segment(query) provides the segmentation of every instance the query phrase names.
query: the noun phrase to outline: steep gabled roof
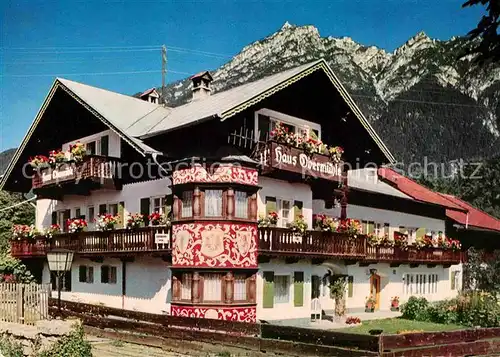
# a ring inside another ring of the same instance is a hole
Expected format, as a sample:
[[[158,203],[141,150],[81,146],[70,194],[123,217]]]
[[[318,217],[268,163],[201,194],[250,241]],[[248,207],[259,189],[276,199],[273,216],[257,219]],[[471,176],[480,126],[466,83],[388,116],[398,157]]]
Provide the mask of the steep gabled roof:
[[[491,216],[468,203],[462,200],[457,197],[452,195],[438,193],[442,196],[465,209],[469,212],[468,213],[452,210],[447,209],[446,213],[448,217],[462,225],[467,226],[472,226],[484,229],[492,230],[500,232],[500,220],[496,218]]]
[[[382,141],[324,59],[320,59],[261,79],[256,81],[244,84],[226,91],[220,92],[198,101],[194,101],[172,109],[169,114],[160,120],[152,116],[144,117],[129,128],[137,135],[143,139],[154,136],[182,127],[194,124],[201,121],[213,118],[227,119],[285,88],[316,71],[323,71],[365,129],[376,143],[390,163],[395,162],[395,158]]]
[[[447,208],[464,212],[468,210],[456,204],[439,194],[427,188],[389,168],[379,168],[378,171],[379,176],[391,184],[399,190],[419,201],[437,204]]]

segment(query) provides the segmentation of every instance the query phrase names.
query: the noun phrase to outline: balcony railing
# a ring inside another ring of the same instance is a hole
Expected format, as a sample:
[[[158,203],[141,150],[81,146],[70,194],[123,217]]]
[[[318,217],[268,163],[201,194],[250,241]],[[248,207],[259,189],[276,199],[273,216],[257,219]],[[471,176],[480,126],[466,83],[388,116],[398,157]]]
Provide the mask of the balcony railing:
[[[343,258],[364,258],[366,254],[366,240],[364,236],[354,239],[350,239],[347,235],[335,233],[316,231],[308,231],[303,235],[297,234],[286,228],[259,228],[259,252],[264,253],[291,255],[327,256]]]
[[[308,231],[302,235],[285,228],[270,227],[258,229],[258,245],[259,255],[313,258],[327,258],[340,259],[370,263],[380,262],[410,264],[456,264],[461,261],[462,255],[461,251],[445,250],[438,248],[428,248],[418,249],[412,246],[405,248],[372,246],[368,245],[365,236],[361,235],[353,239],[344,234],[318,231]],[[171,253],[171,238],[170,231],[165,227],[158,226],[141,228],[134,230],[119,229],[101,232],[91,231],[76,233],[65,233],[54,235],[52,239],[39,238],[32,241],[12,241],[11,246],[12,255],[19,258],[36,257],[42,257],[50,250],[56,248],[70,249],[80,254],[92,255],[153,253],[158,252],[167,254]]]
[[[50,239],[40,238],[33,241],[13,241],[11,244],[11,254],[16,257],[29,257],[44,256],[50,250],[56,248],[70,249],[80,254],[134,253],[137,252],[169,252],[171,247],[171,237],[169,228],[159,226],[153,227],[146,227],[133,230],[121,229],[110,231],[90,231],[75,233],[63,233],[55,235]]]
[[[370,261],[385,262],[405,262],[431,264],[455,264],[460,262],[462,258],[462,254],[460,251],[446,250],[438,248],[424,248],[418,249],[412,245],[405,248],[397,247],[385,247],[367,246],[367,251],[366,260]]]
[[[316,153],[311,155],[306,153],[302,149],[273,141],[267,141],[258,152],[255,159],[259,161],[265,173],[277,169],[287,171],[304,176],[308,176],[333,181],[341,181],[343,162],[336,162],[326,155]]]
[[[95,182],[103,184],[116,178],[116,167],[118,163],[118,159],[109,157],[89,155],[84,157],[81,162],[77,162],[71,161],[59,164],[54,167],[47,167],[36,170],[33,176],[32,183],[33,189],[37,189],[50,186],[77,181],[91,180]]]

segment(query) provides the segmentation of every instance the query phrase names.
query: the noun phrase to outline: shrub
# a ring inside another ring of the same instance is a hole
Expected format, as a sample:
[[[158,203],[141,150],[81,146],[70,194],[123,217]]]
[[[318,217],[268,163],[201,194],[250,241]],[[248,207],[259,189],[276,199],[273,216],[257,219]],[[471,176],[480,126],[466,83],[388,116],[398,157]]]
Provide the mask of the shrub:
[[[439,301],[429,305],[427,309],[426,318],[431,322],[445,324],[454,324],[459,323],[459,319],[457,311],[457,299],[453,299],[449,300]]]
[[[408,300],[401,308],[402,317],[406,319],[413,320],[424,321],[428,321],[428,311],[429,303],[425,298],[421,297],[417,297],[412,296]]]
[[[22,357],[24,356],[22,344],[19,342],[14,341],[12,338],[6,337],[0,337],[0,355],[6,357]]]
[[[84,339],[84,334],[83,327],[79,325],[67,336],[65,336],[56,342],[52,348],[48,351],[42,352],[38,357],[92,357],[92,348],[90,343]]]
[[[473,327],[477,326],[486,327],[500,327],[500,304],[494,296],[485,292],[474,292],[459,296],[457,306],[457,314],[459,322],[463,325]]]

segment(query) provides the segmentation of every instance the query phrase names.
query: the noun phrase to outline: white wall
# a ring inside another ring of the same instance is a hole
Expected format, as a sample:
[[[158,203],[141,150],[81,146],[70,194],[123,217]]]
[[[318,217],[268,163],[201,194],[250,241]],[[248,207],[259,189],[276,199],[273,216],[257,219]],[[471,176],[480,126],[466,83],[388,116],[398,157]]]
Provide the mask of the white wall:
[[[371,264],[367,267],[361,267],[358,265],[351,265],[347,267],[348,274],[353,276],[353,296],[347,298],[347,309],[364,310],[366,299],[370,294],[370,269],[376,269],[381,278],[380,306],[380,310],[390,310],[390,306],[391,298],[395,296],[400,297],[400,304],[406,302],[411,295],[405,294],[403,284],[403,276],[406,274],[428,274],[432,273],[438,275],[438,279],[437,293],[433,294],[423,294],[417,296],[423,296],[429,301],[437,301],[455,297],[459,290],[451,290],[451,270],[457,270],[461,272],[461,265],[455,265],[450,268],[445,268],[440,265],[433,267],[429,267],[425,264],[411,269],[409,265],[401,265],[398,267],[391,267],[385,263],[380,263],[376,264]]]
[[[301,183],[291,183],[286,181],[265,177],[259,177],[259,186],[262,187],[258,194],[258,211],[259,215],[265,215],[266,212],[265,197],[268,196],[285,199],[301,201],[303,205],[302,213],[310,228],[312,227],[312,191],[309,185]]]
[[[118,259],[107,258],[101,263],[93,262],[89,259],[75,258],[72,267],[71,281],[72,292],[62,292],[62,299],[72,301],[95,304],[124,309],[155,313],[170,313],[171,290],[171,271],[167,264],[158,258],[138,258],[133,262],[126,262],[126,295],[122,296],[122,262]],[[117,284],[101,284],[101,267],[104,265],[117,267]],[[79,265],[91,266],[94,268],[94,283],[79,283]],[[45,263],[42,278],[43,283],[50,283],[50,276],[47,264]],[[53,297],[58,293],[53,292]]]
[[[293,264],[286,264],[284,260],[274,259],[267,263],[263,263],[259,264],[259,270],[257,274],[256,288],[257,298],[257,319],[268,320],[307,319],[311,317],[311,303],[312,275],[318,275],[321,279],[328,271],[328,267],[323,265],[313,265],[310,260],[302,260]],[[274,303],[273,308],[263,308],[263,287],[264,285],[263,272],[273,271],[275,275],[288,275],[290,284],[289,289],[289,299],[288,303]],[[304,289],[303,306],[299,307],[294,307],[294,289],[293,280],[294,272],[304,272]],[[329,294],[319,297],[323,310],[333,310],[334,306],[333,300],[329,298]]]
[[[170,182],[169,178],[160,179],[130,184],[123,186],[122,190],[101,190],[91,191],[90,196],[85,196],[69,195],[64,197],[64,201],[37,200],[36,219],[37,228],[40,229],[51,225],[51,215],[52,211],[57,210],[71,209],[71,216],[74,216],[76,208],[80,208],[82,213],[88,217],[87,207],[93,205],[95,209],[95,214],[98,214],[98,204],[125,202],[125,217],[130,213],[140,213],[140,202],[141,198],[156,196],[164,196],[172,193],[169,188]]]
[[[109,135],[109,151],[108,156],[113,157],[121,157],[121,141],[119,136],[114,132],[110,130],[105,131],[101,132],[88,136],[69,142],[62,144],[62,151],[68,151],[70,145],[74,144],[79,141],[84,144],[94,141],[99,140],[103,136]]]

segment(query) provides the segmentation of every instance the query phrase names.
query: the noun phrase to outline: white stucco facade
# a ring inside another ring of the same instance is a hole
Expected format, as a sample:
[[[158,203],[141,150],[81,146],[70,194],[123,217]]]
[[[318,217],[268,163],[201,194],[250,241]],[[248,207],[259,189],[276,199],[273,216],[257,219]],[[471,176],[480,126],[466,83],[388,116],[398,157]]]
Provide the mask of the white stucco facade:
[[[138,258],[131,262],[126,262],[126,282],[125,295],[122,294],[123,264],[121,260],[111,258],[105,259],[101,262],[96,262],[86,259],[77,257],[73,262],[71,274],[71,291],[62,291],[62,299],[72,301],[94,304],[160,314],[170,312],[171,292],[171,271],[166,262],[159,258]],[[101,283],[101,270],[102,266],[116,267],[116,283]],[[80,266],[93,267],[93,283],[79,282],[79,272]],[[50,282],[50,276],[47,264],[45,263],[42,278],[44,283]]]

